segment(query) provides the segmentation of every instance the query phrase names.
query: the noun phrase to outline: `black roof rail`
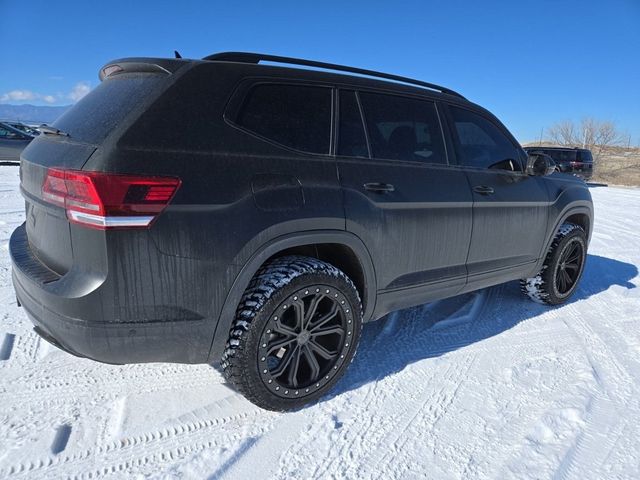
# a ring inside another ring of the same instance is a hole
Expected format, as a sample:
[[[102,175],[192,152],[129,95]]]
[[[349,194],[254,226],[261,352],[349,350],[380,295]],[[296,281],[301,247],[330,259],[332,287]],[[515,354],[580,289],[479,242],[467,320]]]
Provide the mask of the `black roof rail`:
[[[461,98],[466,99],[462,95],[455,91],[439,85],[410,78],[391,74],[341,65],[303,59],[265,54],[242,52],[221,52],[204,57],[203,60],[214,61],[222,61],[246,63],[252,63],[257,64],[262,61],[307,66],[331,70],[348,72],[372,77],[376,77],[424,87]]]

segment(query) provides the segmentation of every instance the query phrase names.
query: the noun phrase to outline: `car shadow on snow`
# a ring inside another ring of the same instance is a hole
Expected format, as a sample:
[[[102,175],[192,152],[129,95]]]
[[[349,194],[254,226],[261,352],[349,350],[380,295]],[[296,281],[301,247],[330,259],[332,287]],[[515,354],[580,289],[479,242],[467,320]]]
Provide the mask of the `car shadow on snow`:
[[[566,304],[555,307],[546,306],[532,302],[521,293],[518,281],[505,284],[416,307],[392,313],[377,321],[365,324],[357,354],[346,374],[328,398],[391,375],[402,370],[409,364],[426,359],[433,358],[500,334],[522,322],[542,314],[551,308],[562,309]],[[596,255],[588,255],[585,271],[578,289],[568,304],[582,301],[616,286],[626,289],[634,289],[637,285],[631,282],[639,273],[635,265]]]

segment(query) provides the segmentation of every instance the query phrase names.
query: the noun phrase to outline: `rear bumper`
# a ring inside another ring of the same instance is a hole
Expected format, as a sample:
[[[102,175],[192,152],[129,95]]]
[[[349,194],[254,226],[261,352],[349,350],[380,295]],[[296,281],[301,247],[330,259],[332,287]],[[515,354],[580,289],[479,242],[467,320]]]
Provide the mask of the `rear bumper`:
[[[566,165],[564,170],[566,173],[570,173],[575,175],[586,180],[591,179],[593,171],[592,165],[590,164],[577,163],[577,165],[574,161],[574,165]]]
[[[156,362],[199,363],[207,362],[214,327],[211,321],[201,316],[178,320],[167,318],[158,320],[142,318],[138,321],[129,321],[108,312],[122,312],[122,307],[114,304],[116,298],[113,294],[113,281],[107,277],[101,279],[89,274],[72,270],[63,276],[58,275],[39,262],[30,250],[24,225],[14,231],[10,241],[10,254],[13,266],[13,282],[17,298],[35,327],[36,332],[51,343],[72,354],[111,364]],[[183,312],[187,310],[171,306],[174,311]],[[85,286],[79,290],[79,283]]]

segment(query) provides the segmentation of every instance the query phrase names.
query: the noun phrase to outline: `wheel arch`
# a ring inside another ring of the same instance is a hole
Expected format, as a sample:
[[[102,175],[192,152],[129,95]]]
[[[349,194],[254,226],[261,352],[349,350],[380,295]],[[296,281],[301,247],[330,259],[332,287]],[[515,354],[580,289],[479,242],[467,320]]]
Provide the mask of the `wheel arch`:
[[[547,234],[544,249],[541,254],[541,257],[537,263],[534,272],[536,273],[540,270],[557,232],[562,225],[568,222],[577,224],[583,228],[587,237],[587,246],[590,240],[593,227],[593,208],[591,204],[585,202],[584,204],[576,205],[569,205],[564,209],[556,222]]]
[[[346,273],[354,283],[360,294],[363,304],[363,321],[371,319],[375,306],[377,287],[375,271],[371,257],[365,245],[356,235],[343,231],[314,231],[284,235],[269,242],[253,253],[233,282],[218,316],[209,355],[209,362],[217,362],[224,349],[235,314],[238,305],[244,292],[252,279],[261,266],[275,258],[291,254],[309,256],[332,264]]]

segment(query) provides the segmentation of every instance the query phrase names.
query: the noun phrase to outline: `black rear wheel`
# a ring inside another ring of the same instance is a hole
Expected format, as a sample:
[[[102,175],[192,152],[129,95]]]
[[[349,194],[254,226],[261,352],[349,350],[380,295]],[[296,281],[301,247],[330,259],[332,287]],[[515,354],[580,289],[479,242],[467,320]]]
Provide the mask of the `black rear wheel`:
[[[222,366],[226,377],[251,401],[262,407],[274,410],[291,410],[311,402],[329,391],[346,369],[354,355],[361,330],[362,314],[359,295],[354,285],[346,275],[334,266],[309,257],[294,256],[277,259],[260,270],[247,290],[239,307],[222,360]]]

